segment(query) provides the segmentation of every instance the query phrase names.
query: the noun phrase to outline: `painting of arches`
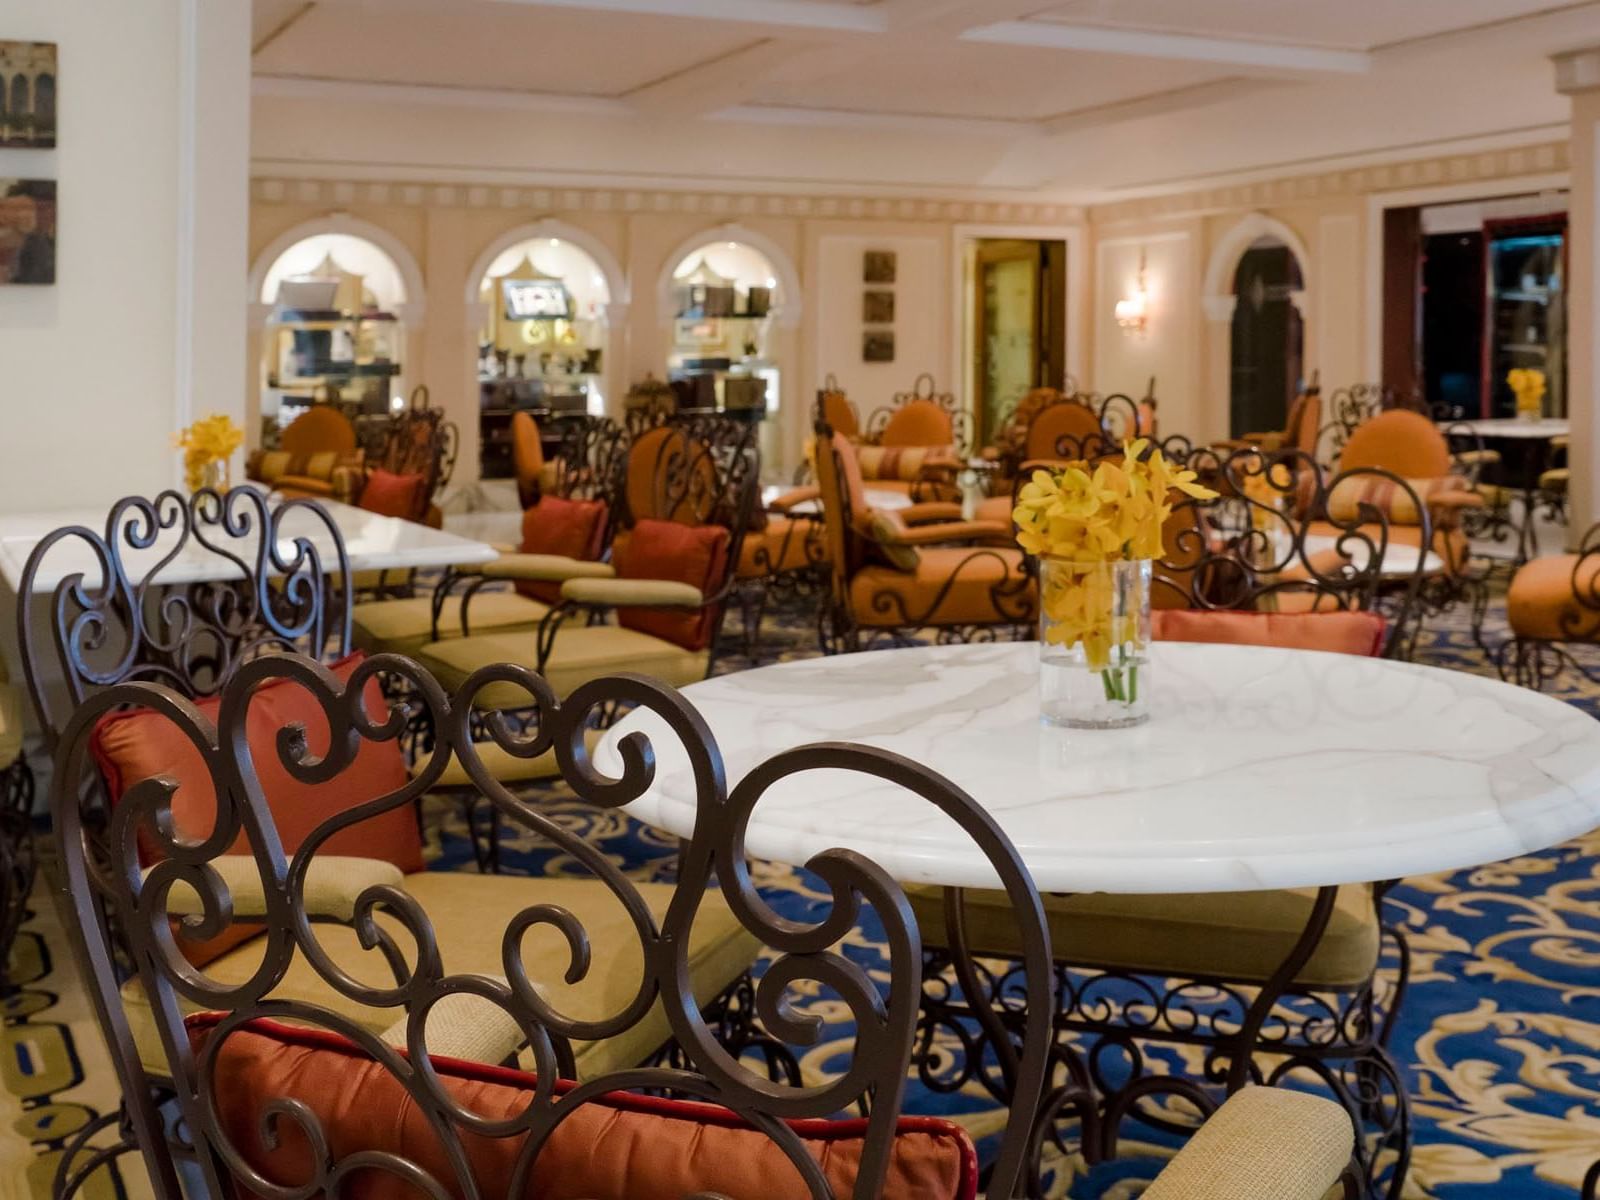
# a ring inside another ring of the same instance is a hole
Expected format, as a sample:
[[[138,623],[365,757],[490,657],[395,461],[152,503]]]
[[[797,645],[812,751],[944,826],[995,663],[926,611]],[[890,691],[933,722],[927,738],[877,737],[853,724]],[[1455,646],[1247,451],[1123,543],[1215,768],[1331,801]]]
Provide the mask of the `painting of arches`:
[[[56,43],[0,41],[0,148],[51,148],[57,145],[57,117],[59,78]]]

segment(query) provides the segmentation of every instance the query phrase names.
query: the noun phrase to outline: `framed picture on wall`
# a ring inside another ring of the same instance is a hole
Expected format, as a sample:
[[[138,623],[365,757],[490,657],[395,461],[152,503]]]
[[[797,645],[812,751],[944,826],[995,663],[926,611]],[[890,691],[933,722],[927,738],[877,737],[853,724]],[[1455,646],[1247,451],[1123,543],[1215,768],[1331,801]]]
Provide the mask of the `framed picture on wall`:
[[[895,317],[895,292],[886,290],[868,290],[863,293],[863,323],[869,325],[878,325],[893,324]]]
[[[892,284],[896,282],[897,272],[897,256],[894,251],[865,251],[863,258],[863,282],[870,284]]]
[[[56,146],[56,117],[58,84],[57,47],[55,43],[0,40],[0,148],[52,148]]]
[[[0,178],[0,284],[55,284],[57,186],[54,180],[28,180]]]
[[[891,330],[869,330],[863,334],[863,361],[867,363],[891,363],[895,361],[895,333]]]

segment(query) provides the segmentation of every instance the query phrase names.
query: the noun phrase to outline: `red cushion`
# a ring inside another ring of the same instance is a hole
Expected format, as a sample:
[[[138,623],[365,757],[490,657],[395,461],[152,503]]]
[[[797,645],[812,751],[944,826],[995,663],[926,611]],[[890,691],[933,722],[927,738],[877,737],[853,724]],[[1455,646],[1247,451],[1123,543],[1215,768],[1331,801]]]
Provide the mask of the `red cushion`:
[[[353,762],[326,784],[303,784],[285,769],[276,750],[277,731],[294,722],[304,723],[310,753],[321,756],[329,747],[329,735],[322,709],[309,692],[289,680],[279,680],[259,688],[251,699],[245,725],[253,762],[285,852],[292,854],[325,818],[405,787],[408,775],[399,742],[361,739]],[[113,805],[135,783],[159,775],[171,776],[180,784],[171,804],[177,830],[189,838],[205,837],[215,826],[216,801],[212,781],[198,750],[178,726],[164,716],[145,709],[110,714],[97,724],[91,744]],[[421,841],[411,805],[403,805],[331,836],[319,852],[382,859],[409,873],[424,870]],[[140,862],[147,866],[160,859],[159,844],[142,824],[137,833]],[[375,720],[388,712],[376,678],[365,687],[364,703]],[[336,677],[345,683],[364,658],[359,651],[329,666]],[[203,714],[215,721],[221,701],[214,696],[195,702]],[[243,831],[233,852],[249,853]]]
[[[218,1052],[215,1078],[227,1083],[213,1092],[221,1124],[246,1164],[282,1185],[313,1178],[309,1147],[296,1121],[276,1122],[281,1144],[269,1150],[262,1137],[266,1103],[284,1097],[305,1104],[326,1136],[334,1161],[360,1151],[399,1152],[454,1189],[458,1177],[432,1126],[394,1076],[351,1042],[332,1032],[257,1019],[229,1033]],[[702,1193],[766,1200],[809,1200],[810,1195],[793,1166],[771,1139],[719,1106],[628,1094],[616,1094],[584,1103],[556,1127],[535,1162],[525,1196],[542,1200],[675,1200]],[[887,1200],[974,1200],[977,1184],[977,1158],[968,1134],[951,1122],[917,1116],[900,1120],[882,1196]],[[521,1071],[434,1056],[430,1059],[453,1103],[484,1119],[507,1120],[525,1112],[537,1080]],[[860,1164],[866,1121],[795,1120],[789,1123],[823,1167],[835,1196],[850,1196]],[[469,1134],[461,1140],[485,1200],[505,1198],[525,1137],[493,1138]],[[359,1172],[346,1181],[345,1200],[397,1200],[417,1194],[386,1172]],[[223,1017],[219,1013],[188,1017],[191,1042],[198,1051]],[[558,1081],[553,1090],[562,1097],[576,1085]]]
[[[423,492],[426,486],[426,477],[421,474],[398,475],[377,467],[369,472],[360,496],[359,507],[381,515],[406,519],[416,519],[424,509]]]
[[[613,562],[618,578],[674,581],[690,584],[708,595],[718,590],[724,581],[731,538],[728,529],[719,525],[690,526],[676,522],[646,519],[637,522],[626,538],[619,538],[613,549]],[[620,608],[617,619],[623,627],[647,633],[691,650],[704,650],[711,639],[713,610],[686,611],[646,608]]]
[[[520,551],[530,554],[553,555],[588,561],[600,558],[607,506],[602,500],[573,500],[547,495],[524,511]],[[552,605],[560,601],[560,582],[518,582],[518,591]]]
[[[1288,614],[1170,609],[1151,612],[1153,635],[1157,641],[1258,645],[1294,649],[1317,650],[1372,657],[1382,654],[1387,621],[1379,614],[1356,611],[1337,611]]]

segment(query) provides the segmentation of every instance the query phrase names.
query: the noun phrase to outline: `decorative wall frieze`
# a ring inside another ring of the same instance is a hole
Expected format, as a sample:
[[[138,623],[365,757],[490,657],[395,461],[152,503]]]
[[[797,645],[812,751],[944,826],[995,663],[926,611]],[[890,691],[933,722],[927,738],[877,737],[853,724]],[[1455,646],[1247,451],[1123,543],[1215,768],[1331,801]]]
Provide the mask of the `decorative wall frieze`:
[[[554,212],[690,215],[726,220],[763,217],[826,220],[1057,225],[1080,223],[1086,218],[1084,208],[1068,204],[912,197],[766,194],[635,189],[408,183],[261,177],[251,180],[252,203],[263,205],[300,205],[335,208],[365,205]]]
[[[1568,170],[1568,142],[1556,142],[1365,166],[1121,201],[1090,207],[1091,220],[1097,225],[1163,219],[1219,210],[1267,208],[1283,204],[1307,202],[1437,185],[1514,178]]]

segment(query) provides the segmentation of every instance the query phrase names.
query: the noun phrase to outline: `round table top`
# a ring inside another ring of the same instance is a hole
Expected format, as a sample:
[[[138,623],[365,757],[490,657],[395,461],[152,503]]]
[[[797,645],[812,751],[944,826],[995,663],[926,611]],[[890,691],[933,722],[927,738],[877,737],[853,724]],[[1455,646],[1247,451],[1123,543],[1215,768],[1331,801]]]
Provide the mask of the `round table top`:
[[[1365,882],[1465,868],[1545,848],[1600,826],[1600,722],[1561,701],[1484,677],[1394,661],[1249,646],[1156,643],[1142,680],[1152,699],[1152,720],[1126,731],[1068,730],[1040,723],[1036,643],[1007,643],[875,651],[787,663],[718,677],[683,689],[713,731],[724,757],[730,790],[750,769],[781,750],[821,741],[852,741],[896,751],[959,784],[991,813],[1014,841],[1041,891],[1138,893],[1239,891]],[[954,822],[909,792],[864,776],[831,770],[806,772],[769,788],[751,815],[746,848],[755,857],[797,864],[830,847],[857,849],[904,883],[994,887],[996,874]],[[695,801],[683,751],[658,717],[636,709],[597,748],[596,766],[610,775],[621,769],[614,740],[636,729],[650,736],[657,758],[656,781],[628,811],[648,824],[682,836],[692,831]]]
[[[1438,424],[1447,432],[1461,430],[1468,431],[1487,439],[1548,439],[1559,436],[1568,436],[1570,432],[1570,421],[1562,418],[1546,418],[1531,420],[1519,417],[1443,421]]]

